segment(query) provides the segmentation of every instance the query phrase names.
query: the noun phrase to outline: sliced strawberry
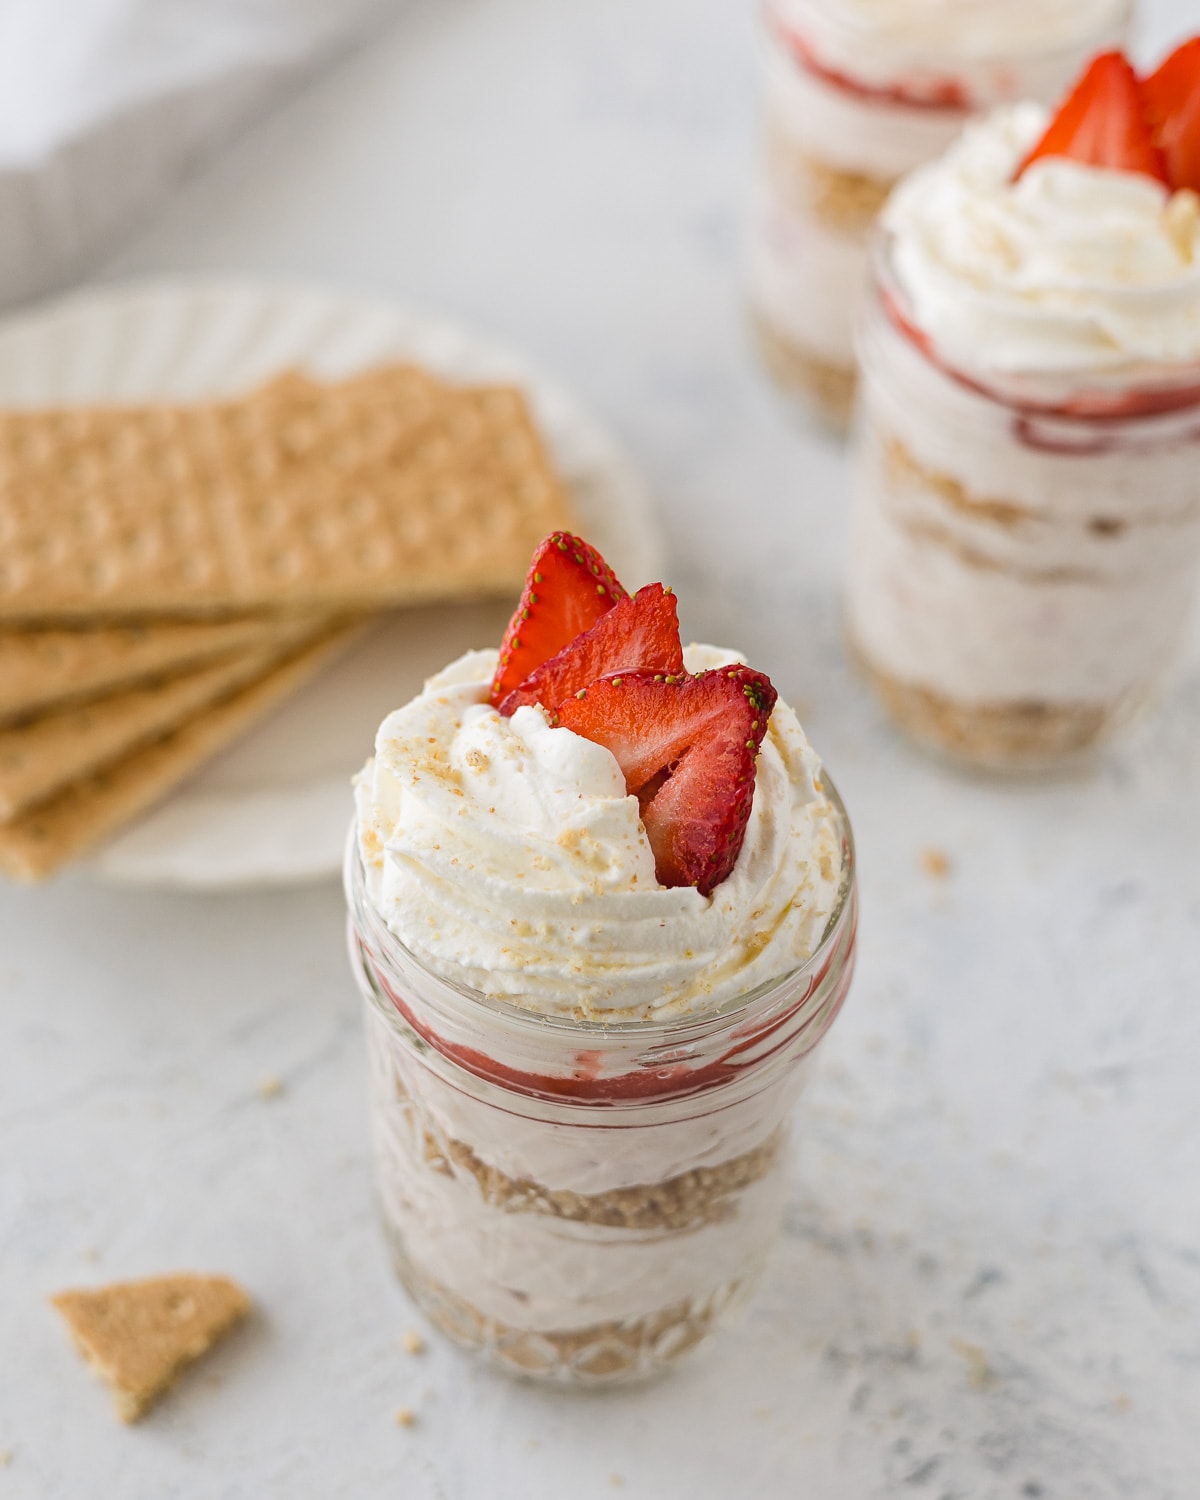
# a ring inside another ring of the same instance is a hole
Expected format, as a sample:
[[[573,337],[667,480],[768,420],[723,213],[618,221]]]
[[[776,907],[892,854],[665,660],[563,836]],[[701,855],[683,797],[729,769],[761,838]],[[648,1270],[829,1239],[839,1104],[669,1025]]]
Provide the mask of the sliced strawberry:
[[[543,540],[535,551],[518,606],[506,630],[491,691],[491,703],[498,704],[538,666],[557,653],[627,594],[599,553],[582,539],[565,532],[554,532]]]
[[[1141,86],[1146,116],[1165,165],[1169,185],[1176,190],[1187,188],[1200,192],[1200,39],[1199,35],[1179,46]]]
[[[1167,179],[1162,159],[1153,139],[1144,112],[1138,81],[1132,68],[1122,53],[1113,51],[1096,56],[1053,118],[1044,134],[1017,169],[1016,179],[1035,161],[1045,157],[1065,157],[1087,165],[1145,174],[1165,184]]]
[[[500,705],[500,713],[508,717],[524,704],[539,703],[549,711],[600,677],[623,671],[644,670],[673,676],[684,671],[675,595],[658,583],[645,586],[634,595],[625,597],[554,656],[541,663]]]
[[[610,749],[620,765],[629,792],[638,796],[643,823],[655,858],[657,879],[664,886],[695,886],[706,896],[731,873],[741,848],[753,800],[756,760],[777,695],[768,677],[747,667],[731,667],[673,679],[647,672],[626,673],[601,679],[559,705],[557,723]]]

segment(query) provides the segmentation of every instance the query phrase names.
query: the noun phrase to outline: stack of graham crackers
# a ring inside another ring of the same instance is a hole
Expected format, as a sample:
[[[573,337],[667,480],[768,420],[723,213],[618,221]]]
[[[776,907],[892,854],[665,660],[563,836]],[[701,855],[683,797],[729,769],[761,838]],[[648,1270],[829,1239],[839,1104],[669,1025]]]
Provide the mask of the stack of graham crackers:
[[[39,879],[99,842],[168,791],[330,659],[374,610],[419,601],[466,598],[519,590],[531,550],[546,532],[572,524],[569,510],[520,391],[509,387],[452,387],[416,367],[396,365],[326,384],[290,371],[243,397],[196,404],[0,412],[0,870],[18,878]]]

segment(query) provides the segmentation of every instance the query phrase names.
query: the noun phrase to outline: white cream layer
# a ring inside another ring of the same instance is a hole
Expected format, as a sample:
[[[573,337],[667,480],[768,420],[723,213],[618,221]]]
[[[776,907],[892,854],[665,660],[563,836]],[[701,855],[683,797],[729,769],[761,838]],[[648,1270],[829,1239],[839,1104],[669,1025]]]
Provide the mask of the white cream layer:
[[[882,217],[892,237],[892,266],[914,320],[950,362],[968,371],[1055,373],[1114,370],[1138,362],[1185,363],[1200,360],[1200,215],[1179,214],[1187,203],[1169,204],[1168,190],[1144,175],[1100,169],[1053,157],[1037,161],[1014,183],[1013,172],[1045,127],[1047,113],[1035,104],[1002,109],[971,125],[943,157],[910,176],[892,195]]]
[[[821,34],[840,37],[848,50],[850,37],[865,46],[888,47],[916,56],[1011,57],[1033,49],[1066,46],[1120,21],[1126,8],[1123,0],[783,0],[782,13],[794,15],[799,23],[821,29]],[[861,53],[847,52],[848,62]]]
[[[373,1014],[367,1024],[380,1185],[384,1211],[419,1268],[484,1314],[517,1329],[557,1331],[653,1313],[693,1296],[701,1296],[756,1269],[777,1229],[788,1178],[783,1144],[763,1176],[725,1198],[723,1214],[686,1230],[612,1227],[484,1201],[474,1177],[461,1166],[449,1172],[428,1157],[427,1133],[452,1157],[451,1141],[467,1145],[475,1156],[510,1179],[548,1190],[590,1195],[656,1185],[686,1173],[718,1167],[775,1140],[811,1067],[812,1056],[765,1088],[709,1109],[695,1099],[653,1124],[626,1123],[637,1111],[615,1113],[611,1124],[552,1122],[514,1108],[499,1108],[452,1085],[419,1063]]]
[[[864,237],[840,232],[779,198],[764,195],[757,207],[748,255],[747,276],[750,304],[775,333],[807,355],[848,370],[855,364],[853,319],[866,281],[867,251]]]
[[[755,796],[742,850],[732,874],[707,899],[692,888],[660,888],[635,798],[627,796],[618,764],[607,750],[563,728],[551,728],[540,707],[527,707],[505,720],[485,702],[497,655],[471,652],[433,679],[416,699],[384,720],[356,792],[368,897],[391,929],[434,973],[546,1014],[629,1018],[705,1011],[790,971],[813,955],[836,899],[842,856],[834,812],[816,783],[820,765],[790,707],[777,703],[758,761]],[[692,672],[741,660],[733,652],[690,646],[684,659]]]

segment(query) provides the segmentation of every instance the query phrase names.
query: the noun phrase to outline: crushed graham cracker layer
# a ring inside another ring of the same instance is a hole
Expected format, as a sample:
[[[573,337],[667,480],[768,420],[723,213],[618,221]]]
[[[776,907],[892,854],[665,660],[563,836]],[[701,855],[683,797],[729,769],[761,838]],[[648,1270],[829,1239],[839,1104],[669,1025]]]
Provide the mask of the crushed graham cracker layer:
[[[510,1213],[535,1213],[586,1224],[640,1231],[683,1232],[730,1220],[736,1213],[739,1195],[768,1174],[785,1149],[785,1132],[779,1127],[758,1146],[714,1166],[696,1167],[657,1182],[633,1185],[590,1194],[549,1187],[526,1177],[514,1177],[481,1158],[469,1143],[445,1134],[417,1107],[397,1068],[388,1067],[389,1109],[402,1111],[409,1117],[404,1133],[408,1140],[419,1140],[419,1162],[442,1176],[465,1178],[476,1186],[484,1203]]]
[[[876,667],[853,640],[851,651],[896,725],[914,740],[955,760],[990,769],[1008,771],[1038,771],[1084,758],[1132,716],[1138,704],[1124,697],[1116,704],[1056,703],[1041,701],[974,703],[957,701],[919,684],[906,682]]]
[[[801,146],[774,122],[768,131],[767,154],[767,171],[774,188],[793,209],[811,216],[835,232],[864,243],[895,182],[895,178],[844,168],[816,155]]]
[[[761,1265],[750,1266],[744,1275],[698,1297],[693,1297],[645,1315],[563,1330],[533,1331],[515,1328],[487,1316],[413,1263],[396,1228],[386,1227],[398,1276],[427,1317],[453,1342],[481,1353],[510,1373],[550,1382],[595,1385],[618,1384],[653,1376],[695,1350],[724,1318],[740,1306],[759,1278]]]
[[[756,310],[751,313],[752,331],[764,365],[778,386],[785,392],[802,399],[825,426],[835,433],[844,433],[849,426],[857,384],[857,371],[853,365],[844,366],[830,361],[803,348],[788,334],[782,333],[762,311]]]

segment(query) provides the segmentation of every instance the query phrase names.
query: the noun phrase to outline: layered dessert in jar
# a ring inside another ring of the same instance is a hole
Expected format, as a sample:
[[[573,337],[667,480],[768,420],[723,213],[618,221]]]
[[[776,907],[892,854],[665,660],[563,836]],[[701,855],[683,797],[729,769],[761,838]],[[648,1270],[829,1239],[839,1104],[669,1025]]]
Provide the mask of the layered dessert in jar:
[[[853,325],[866,277],[869,232],[891,188],[904,174],[941,154],[973,114],[1024,98],[1052,102],[1093,52],[1121,44],[1129,25],[1129,0],[769,0],[765,14],[765,147],[750,235],[750,301],[759,344],[768,367],[781,383],[832,426],[845,425],[855,384]]]
[[[1185,635],[1200,555],[1200,41],[1196,38],[1142,79],[1118,52],[1098,57],[1053,117],[1033,103],[1004,109],[973,125],[944,157],[904,182],[884,212],[860,351],[863,372],[847,597],[850,638],[894,716],[915,738],[957,757],[1000,769],[1050,766],[1084,756],[1153,695]]]
[[[382,722],[373,758],[357,781],[357,813],[347,859],[352,964],[365,999],[379,1187],[386,1230],[401,1278],[435,1325],[517,1373],[578,1384],[649,1375],[693,1348],[753,1284],[778,1228],[786,1188],[789,1112],[851,981],[856,919],[853,849],[846,814],[795,718],[766,677],[729,650],[680,646],[675,596],[657,583],[628,596],[599,556],[580,539],[558,532],[541,544],[501,650],[472,651],[429,681],[421,695]]]

